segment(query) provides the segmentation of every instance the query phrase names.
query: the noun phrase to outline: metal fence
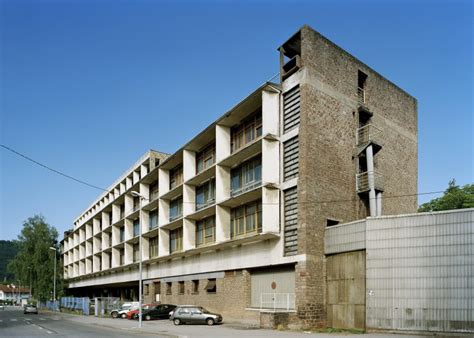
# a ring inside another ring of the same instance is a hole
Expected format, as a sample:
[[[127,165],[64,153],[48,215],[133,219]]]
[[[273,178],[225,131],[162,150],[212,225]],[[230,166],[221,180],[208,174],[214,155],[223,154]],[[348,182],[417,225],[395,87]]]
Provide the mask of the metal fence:
[[[261,293],[261,304],[260,309],[286,310],[295,310],[295,293]]]
[[[81,311],[83,315],[89,315],[90,313],[90,302],[89,298],[67,297],[62,297],[60,300],[60,307],[66,309],[73,311]]]
[[[55,311],[58,312],[59,310],[59,301],[48,301],[44,302],[38,302],[37,306],[41,309],[47,309],[51,311]]]
[[[94,315],[98,317],[105,317],[109,315],[111,311],[112,310],[120,307],[121,303],[120,298],[116,297],[98,297],[94,298]]]

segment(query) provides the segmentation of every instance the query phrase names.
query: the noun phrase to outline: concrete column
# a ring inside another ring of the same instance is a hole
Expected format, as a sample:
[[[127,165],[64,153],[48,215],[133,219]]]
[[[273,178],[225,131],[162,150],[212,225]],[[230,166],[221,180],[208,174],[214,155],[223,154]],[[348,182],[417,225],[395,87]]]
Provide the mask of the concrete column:
[[[225,126],[217,125],[216,126],[216,161],[217,163],[230,155],[230,136],[231,138],[230,128]]]
[[[101,215],[102,228],[101,231],[104,229],[105,229],[111,225],[111,218],[109,213],[107,212],[102,212]]]
[[[279,226],[280,222],[279,221],[280,210],[279,203],[279,189],[270,189],[264,187],[262,193],[262,233],[279,233],[280,229]]]
[[[119,195],[124,194],[127,189],[126,186],[125,182],[121,182],[120,185],[120,191]]]
[[[112,245],[114,246],[120,243],[120,228],[116,226],[113,226],[112,229]]]
[[[136,171],[133,171],[132,177],[133,181],[133,185],[137,183],[138,183],[138,182],[140,179],[140,172],[135,170]]]
[[[125,181],[125,189],[127,190],[131,188],[133,184],[133,175],[128,177],[127,177]]]
[[[168,192],[170,187],[169,170],[167,170],[159,168],[158,171],[158,176],[159,176],[158,180],[159,190],[159,194],[162,195]]]
[[[142,201],[142,205],[144,205],[148,203],[150,198],[149,186],[148,184],[140,183],[139,186],[139,192],[142,196],[146,198],[147,199]]]
[[[124,246],[125,249],[124,254],[125,255],[124,259],[124,263],[125,265],[129,264],[133,262],[133,245],[131,244],[125,243]]]
[[[194,151],[186,150],[186,148],[183,152],[183,178],[184,182],[185,182],[194,176],[195,176],[196,172],[196,154]]]
[[[150,258],[149,255],[149,238],[145,237],[144,237],[142,239],[142,250],[141,255],[142,261],[147,260]]]
[[[120,206],[116,204],[112,204],[112,224],[118,222],[120,219]]]
[[[377,216],[382,216],[382,192],[377,192],[376,198],[376,202]]]
[[[280,93],[272,92],[264,90],[262,93],[262,111],[263,135],[270,134],[279,135],[279,115]]]
[[[217,205],[216,208],[216,243],[222,242],[230,240],[230,227],[231,215],[230,208]]]
[[[162,226],[168,223],[169,223],[169,204],[170,204],[168,200],[160,199],[159,198],[158,211],[158,222],[159,226]]]
[[[101,218],[94,218],[93,221],[93,234],[95,235],[100,233],[102,229],[101,230],[102,214],[104,213],[101,213]]]
[[[141,232],[142,234],[148,232],[149,230],[149,212],[147,211],[142,211],[141,214],[140,224],[141,228]]]
[[[109,254],[111,253],[104,252],[103,251],[101,255],[102,265],[102,270],[110,269],[111,267],[109,265]]]
[[[195,222],[194,220],[186,219],[185,217],[183,225],[183,251],[189,250],[195,248]]]
[[[184,184],[183,189],[183,216],[186,216],[195,212],[195,187],[190,185]]]
[[[369,145],[366,150],[367,169],[368,173],[368,181],[370,190],[369,191],[369,200],[370,216],[374,217],[375,216],[377,215],[376,204],[375,183],[374,180],[374,169],[373,154],[373,150],[372,145]]]
[[[216,185],[215,183],[216,191],[216,201],[217,203],[227,199],[230,198],[230,182],[231,178],[230,173],[230,168],[224,167],[218,165],[217,167],[216,165]]]
[[[158,256],[160,257],[164,256],[169,255],[169,231],[164,229],[159,229],[159,243]]]
[[[280,143],[277,141],[263,140],[262,143],[262,183],[272,183],[278,185],[280,178],[280,169],[279,171],[280,157],[279,155],[280,151]]]
[[[125,215],[123,216],[126,216],[132,212],[133,210],[133,197],[131,195],[127,194],[124,196],[125,204]]]
[[[133,238],[133,221],[128,219],[126,219],[124,220],[125,232],[125,241],[129,240],[129,239]]]
[[[140,177],[142,178],[147,175],[149,171],[148,171],[146,166],[142,164],[140,167]]]

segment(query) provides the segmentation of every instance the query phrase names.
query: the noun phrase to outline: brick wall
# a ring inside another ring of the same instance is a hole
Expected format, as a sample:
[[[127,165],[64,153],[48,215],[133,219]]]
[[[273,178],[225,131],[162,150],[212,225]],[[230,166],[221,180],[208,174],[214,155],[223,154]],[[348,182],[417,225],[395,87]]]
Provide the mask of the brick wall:
[[[162,281],[160,284],[160,295],[161,303],[165,303],[182,305],[186,304],[203,306],[210,311],[219,313],[223,315],[225,321],[232,321],[236,320],[254,323],[258,323],[259,319],[259,311],[244,310],[250,306],[251,289],[250,288],[250,273],[246,270],[237,270],[233,271],[226,271],[224,278],[220,278],[216,279],[216,293],[209,293],[205,290],[208,280],[206,279],[199,281],[199,288],[198,293],[193,293],[193,281],[184,281],[184,293],[179,295],[179,285],[178,281],[172,283],[172,290],[171,295],[166,294],[166,282]],[[156,291],[153,285],[149,290],[149,295],[145,295],[145,301],[150,301],[154,300]]]

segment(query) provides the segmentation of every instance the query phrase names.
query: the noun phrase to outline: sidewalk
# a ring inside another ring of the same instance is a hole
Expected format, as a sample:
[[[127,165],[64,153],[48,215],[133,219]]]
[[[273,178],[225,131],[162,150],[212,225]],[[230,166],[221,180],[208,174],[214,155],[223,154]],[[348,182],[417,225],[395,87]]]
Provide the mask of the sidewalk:
[[[85,316],[65,313],[41,312],[53,317],[84,324],[101,326],[117,330],[123,330],[128,332],[153,334],[168,338],[209,337],[237,337],[241,338],[246,337],[275,337],[279,338],[302,337],[334,338],[339,337],[346,337],[389,338],[395,338],[408,337],[410,338],[421,337],[425,338],[431,335],[417,335],[381,333],[359,334],[352,334],[348,332],[330,333],[321,333],[297,331],[281,331],[251,327],[244,324],[234,323],[225,323],[221,325],[208,326],[204,325],[185,325],[175,326],[171,321],[167,320],[143,321],[142,329],[138,328],[138,321],[125,319],[100,318],[92,316]],[[439,338],[443,335],[437,335]]]

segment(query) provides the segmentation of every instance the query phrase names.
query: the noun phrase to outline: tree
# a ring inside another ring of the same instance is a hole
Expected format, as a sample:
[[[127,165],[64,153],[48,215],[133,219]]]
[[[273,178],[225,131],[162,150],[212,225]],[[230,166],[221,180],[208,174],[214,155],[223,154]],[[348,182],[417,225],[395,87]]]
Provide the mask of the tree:
[[[0,240],[0,283],[7,284],[14,281],[14,274],[7,272],[7,263],[15,257],[19,250],[18,243],[15,241],[4,240]]]
[[[55,228],[50,226],[41,215],[35,215],[24,222],[21,233],[18,237],[19,253],[8,263],[8,268],[15,276],[16,280],[20,280],[23,286],[28,286],[31,280],[32,293],[35,298],[42,301],[52,299],[54,266],[54,259],[56,259],[57,281],[60,277],[61,266],[59,264],[59,249],[57,245],[58,232]],[[55,258],[55,252],[49,247],[57,247],[58,253]]]
[[[469,208],[474,208],[474,184],[468,184],[459,188],[454,179],[449,182],[448,187],[444,193],[442,197],[436,198],[428,202],[421,205],[418,210],[420,212],[438,211],[447,210]]]

